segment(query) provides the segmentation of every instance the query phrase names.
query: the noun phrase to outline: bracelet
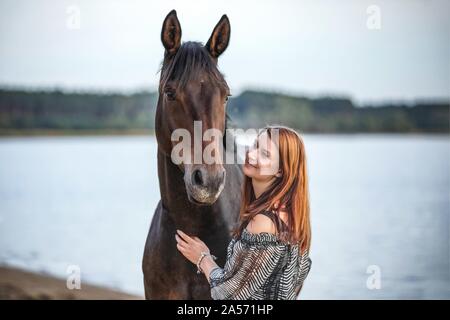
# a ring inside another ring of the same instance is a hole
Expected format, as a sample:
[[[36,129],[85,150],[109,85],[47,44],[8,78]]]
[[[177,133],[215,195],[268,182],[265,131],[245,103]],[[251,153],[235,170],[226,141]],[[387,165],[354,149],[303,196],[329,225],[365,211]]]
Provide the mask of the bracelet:
[[[210,256],[215,260],[217,259],[217,257],[213,255],[208,252],[201,252],[201,254],[198,260],[197,265],[197,274],[203,273],[203,271],[200,266],[201,262],[202,262],[203,258],[209,255]]]

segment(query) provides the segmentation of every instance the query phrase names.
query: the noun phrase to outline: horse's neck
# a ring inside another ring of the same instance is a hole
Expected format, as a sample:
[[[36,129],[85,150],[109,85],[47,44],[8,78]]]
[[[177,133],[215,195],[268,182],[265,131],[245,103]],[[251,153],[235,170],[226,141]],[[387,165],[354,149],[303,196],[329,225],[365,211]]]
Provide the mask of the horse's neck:
[[[158,150],[158,170],[161,198],[164,214],[166,219],[177,228],[181,228],[187,232],[198,233],[205,229],[223,225],[223,212],[219,208],[220,204],[216,202],[213,206],[197,206],[191,203],[188,199],[183,178],[183,172],[171,160],[171,158],[164,154],[162,151]]]

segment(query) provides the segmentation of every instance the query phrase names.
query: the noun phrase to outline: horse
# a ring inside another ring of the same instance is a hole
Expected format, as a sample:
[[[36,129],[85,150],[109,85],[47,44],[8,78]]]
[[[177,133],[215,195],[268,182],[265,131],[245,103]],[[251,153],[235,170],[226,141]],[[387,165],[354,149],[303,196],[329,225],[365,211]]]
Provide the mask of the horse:
[[[230,91],[223,75],[217,68],[218,58],[228,46],[231,29],[228,17],[224,14],[215,27],[206,45],[190,41],[181,43],[181,27],[175,10],[171,10],[164,20],[161,33],[161,40],[165,50],[160,73],[159,93],[155,118],[155,130],[157,142],[158,175],[161,198],[154,213],[145,244],[142,266],[146,299],[211,299],[210,286],[204,274],[197,274],[197,267],[189,261],[177,250],[175,236],[177,228],[190,235],[197,236],[205,242],[211,253],[215,255],[219,266],[224,265],[226,258],[228,244],[231,239],[231,232],[236,226],[238,220],[243,176],[241,167],[235,163],[186,163],[176,164],[172,161],[171,154],[172,149],[176,144],[171,137],[174,130],[181,128],[194,135],[194,121],[201,121],[203,132],[211,128],[225,131],[227,124],[226,105]],[[202,139],[200,147],[202,151],[207,147],[208,143]],[[225,141],[229,135],[225,134],[223,139],[220,143],[228,145]],[[228,151],[222,148],[222,156]]]

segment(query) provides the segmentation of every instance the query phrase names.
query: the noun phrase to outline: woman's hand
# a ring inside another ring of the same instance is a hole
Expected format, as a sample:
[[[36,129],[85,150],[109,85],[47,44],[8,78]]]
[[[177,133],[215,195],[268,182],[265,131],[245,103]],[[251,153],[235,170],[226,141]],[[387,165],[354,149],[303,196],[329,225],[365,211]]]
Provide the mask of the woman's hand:
[[[177,243],[177,249],[191,262],[196,265],[201,255],[201,252],[205,252],[210,253],[209,249],[204,242],[197,237],[193,236],[192,238],[180,230],[177,230],[177,234],[175,236]]]

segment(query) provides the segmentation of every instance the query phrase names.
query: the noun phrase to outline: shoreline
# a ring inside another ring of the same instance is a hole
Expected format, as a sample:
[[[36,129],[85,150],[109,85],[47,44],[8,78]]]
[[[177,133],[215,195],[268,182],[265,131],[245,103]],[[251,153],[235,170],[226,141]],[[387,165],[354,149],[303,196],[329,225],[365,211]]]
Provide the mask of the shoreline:
[[[145,297],[125,293],[117,290],[90,284],[81,283],[81,289],[77,290],[71,290],[66,287],[66,280],[54,277],[49,275],[27,271],[11,266],[2,265],[0,268],[0,300],[93,300],[143,300]]]

